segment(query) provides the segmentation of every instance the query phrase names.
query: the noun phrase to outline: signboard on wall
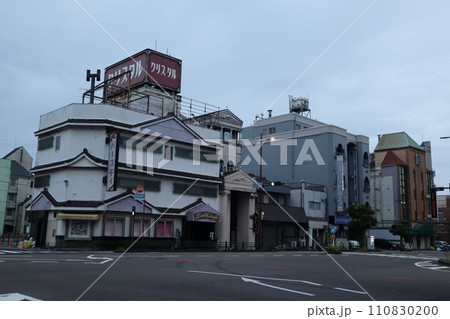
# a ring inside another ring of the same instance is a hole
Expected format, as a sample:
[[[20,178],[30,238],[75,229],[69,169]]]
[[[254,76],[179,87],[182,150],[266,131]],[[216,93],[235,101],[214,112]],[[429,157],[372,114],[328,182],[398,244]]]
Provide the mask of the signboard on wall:
[[[113,95],[120,92],[124,89],[136,87],[147,83],[148,84],[163,88],[166,90],[178,93],[181,91],[181,60],[172,57],[149,49],[147,49],[110,66],[105,69],[105,81],[111,80],[108,83],[108,95]]]
[[[107,171],[107,191],[115,191],[117,188],[117,174],[118,154],[119,145],[118,140],[119,133],[111,133],[109,137],[109,157]]]
[[[337,211],[340,212],[344,210],[344,167],[343,156],[339,154],[336,158],[336,163],[337,183]]]

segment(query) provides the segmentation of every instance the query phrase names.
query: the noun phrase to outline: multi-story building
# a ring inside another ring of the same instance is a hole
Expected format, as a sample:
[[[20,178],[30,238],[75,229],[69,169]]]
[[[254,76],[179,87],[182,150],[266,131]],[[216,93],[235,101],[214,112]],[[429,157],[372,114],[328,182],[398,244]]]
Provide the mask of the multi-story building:
[[[310,111],[306,99],[300,99],[300,106],[291,98],[290,113],[277,116],[272,116],[270,112],[268,118],[257,118],[253,124],[243,129],[243,142],[246,146],[242,152],[241,168],[246,172],[257,176],[261,175],[270,180],[296,185],[303,181],[324,186],[327,192],[326,201],[322,204],[326,207],[327,215],[331,224],[343,224],[342,219],[334,217],[344,215],[349,205],[356,204],[365,204],[369,202],[370,187],[369,180],[369,140],[367,136],[350,134],[343,128],[317,121],[308,117],[306,111]],[[343,235],[345,229],[344,225],[341,229]]]
[[[450,195],[437,195],[437,217],[433,221],[433,228],[435,232],[435,240],[445,241],[450,244]]]
[[[409,221],[412,225],[414,238],[413,243],[413,248],[429,248],[433,232],[430,226],[431,222],[430,199],[431,188],[433,184],[433,172],[430,164],[427,160],[431,161],[431,147],[429,142],[424,142],[421,147],[405,132],[398,133],[386,134],[379,136],[379,140],[374,152],[374,167],[372,175],[375,184],[372,195],[372,206],[376,209],[378,227],[388,229],[394,224],[400,221]]]
[[[34,198],[28,210],[31,224],[31,236],[36,238],[37,246],[93,246],[105,241],[121,243],[130,242],[141,234],[141,230],[154,226],[144,234],[146,238],[162,242],[178,237],[187,241],[212,239],[209,234],[214,231],[214,224],[220,220],[218,191],[220,182],[218,160],[214,158],[217,149],[204,142],[195,155],[192,145],[203,139],[175,117],[159,118],[132,110],[106,104],[72,104],[41,116],[39,130],[35,133],[38,138],[36,165],[32,170],[35,175]],[[193,164],[193,156],[199,161]],[[143,196],[138,198],[136,192]]]
[[[30,200],[32,192],[31,185],[32,177],[30,171],[33,159],[25,149],[24,147],[18,147],[0,159],[0,236],[6,233],[15,236],[21,236],[25,234],[25,205]]]

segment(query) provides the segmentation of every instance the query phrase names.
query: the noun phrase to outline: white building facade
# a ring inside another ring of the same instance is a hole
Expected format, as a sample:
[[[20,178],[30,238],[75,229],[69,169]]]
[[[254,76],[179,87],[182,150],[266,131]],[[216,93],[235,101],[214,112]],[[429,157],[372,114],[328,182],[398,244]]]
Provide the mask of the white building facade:
[[[216,237],[215,224],[220,222],[219,201],[220,170],[215,147],[211,146],[190,128],[174,117],[160,118],[133,110],[106,104],[71,104],[41,116],[39,130],[35,133],[38,138],[38,150],[36,156],[36,164],[32,171],[35,175],[33,200],[28,210],[28,219],[31,224],[30,235],[35,238],[37,247],[75,247],[79,246],[112,247],[132,243],[144,232],[144,239],[158,246],[173,246],[185,241],[214,241]],[[143,185],[143,194],[137,195],[137,185]],[[116,137],[117,148],[110,147],[114,141],[111,136]],[[117,158],[111,158],[111,150],[117,151]]]

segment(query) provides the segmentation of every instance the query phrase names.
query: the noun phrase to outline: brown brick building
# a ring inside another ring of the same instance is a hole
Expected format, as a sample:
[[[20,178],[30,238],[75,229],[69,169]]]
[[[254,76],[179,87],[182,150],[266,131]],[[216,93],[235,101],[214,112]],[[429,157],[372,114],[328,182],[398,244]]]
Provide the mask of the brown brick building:
[[[431,163],[431,157],[424,149],[430,149],[429,144],[426,144],[427,148],[419,145],[405,132],[380,135],[378,143],[374,151],[375,162],[375,166],[381,168],[381,175],[392,177],[392,194],[394,214],[394,223],[405,220],[411,223],[413,230],[413,248],[427,248],[430,246],[434,233],[431,227],[431,210],[430,193],[433,182],[433,173],[431,169],[431,164],[427,162],[427,157]]]

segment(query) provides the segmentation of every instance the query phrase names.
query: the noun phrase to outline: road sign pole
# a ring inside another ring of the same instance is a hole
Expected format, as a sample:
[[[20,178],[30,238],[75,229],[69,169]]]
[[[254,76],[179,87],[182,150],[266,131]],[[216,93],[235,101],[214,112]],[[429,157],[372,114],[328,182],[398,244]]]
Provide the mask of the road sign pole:
[[[142,242],[144,242],[144,229],[145,213],[145,190],[144,192],[143,207],[142,223]]]

